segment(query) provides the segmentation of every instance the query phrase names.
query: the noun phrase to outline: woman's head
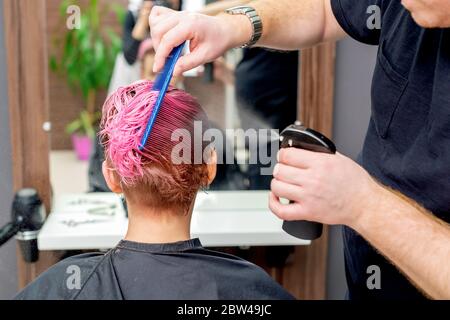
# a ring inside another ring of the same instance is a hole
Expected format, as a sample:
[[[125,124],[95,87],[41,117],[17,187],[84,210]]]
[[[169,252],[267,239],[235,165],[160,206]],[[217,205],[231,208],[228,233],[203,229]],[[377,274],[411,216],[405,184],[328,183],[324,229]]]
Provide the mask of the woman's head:
[[[105,150],[105,161],[103,171],[107,182],[113,192],[124,193],[129,202],[156,208],[180,208],[187,209],[191,204],[198,190],[211,182],[215,174],[215,153],[211,150],[201,150],[212,156],[208,159],[202,158],[201,163],[194,163],[194,128],[200,128],[203,132],[208,126],[208,120],[206,115],[195,99],[186,92],[170,87],[166,95],[149,138],[143,150],[139,150],[140,142],[157,97],[158,93],[151,90],[153,83],[149,81],[141,81],[126,87],[120,88],[109,97],[103,107],[100,136]],[[181,156],[191,160],[180,163],[173,151],[176,146],[179,150],[180,144],[192,154]],[[180,129],[190,133],[191,139],[173,139],[173,133]],[[202,149],[207,148],[205,144],[201,143]]]

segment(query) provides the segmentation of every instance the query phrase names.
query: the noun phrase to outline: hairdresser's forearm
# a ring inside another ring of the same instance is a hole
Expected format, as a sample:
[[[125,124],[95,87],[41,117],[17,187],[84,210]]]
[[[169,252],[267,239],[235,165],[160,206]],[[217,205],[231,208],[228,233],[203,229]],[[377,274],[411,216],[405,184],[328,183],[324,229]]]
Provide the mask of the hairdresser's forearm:
[[[414,283],[431,297],[438,299],[450,299],[450,227],[427,212],[416,204],[384,188],[380,192],[380,196],[377,207],[367,207],[358,220],[352,227],[398,267]]]
[[[300,0],[296,1],[286,0],[256,0],[249,3],[255,8],[262,19],[264,28],[262,38],[257,45],[278,49],[300,49],[312,46],[322,42],[336,40],[345,36],[345,34],[335,18],[331,8],[330,0]]]
[[[191,51],[178,60],[174,73],[176,75],[205,63],[215,60],[228,50],[248,43],[252,36],[252,26],[249,19],[244,15],[232,15],[224,13],[213,17],[196,13],[181,13],[161,7],[156,6],[152,11],[150,18],[152,37],[156,51],[154,67],[154,72],[159,72],[163,67],[167,57],[174,47],[187,40],[191,40]],[[346,35],[332,13],[330,0],[256,0],[249,3],[257,10],[261,17],[263,25],[263,34],[257,45],[277,49],[296,50],[312,46],[325,41],[336,40]]]

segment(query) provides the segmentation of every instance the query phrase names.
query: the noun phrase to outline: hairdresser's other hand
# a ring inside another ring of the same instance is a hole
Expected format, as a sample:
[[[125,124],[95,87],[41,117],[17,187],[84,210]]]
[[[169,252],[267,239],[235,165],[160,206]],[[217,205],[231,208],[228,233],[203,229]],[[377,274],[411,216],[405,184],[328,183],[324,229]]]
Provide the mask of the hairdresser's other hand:
[[[271,185],[271,192],[269,202],[270,209],[281,219],[290,221],[295,220],[304,220],[320,222],[328,225],[342,224],[354,227],[359,223],[364,213],[375,209],[379,199],[383,193],[383,189],[365,170],[352,160],[340,154],[332,155],[313,152],[291,148],[280,150],[279,161],[274,170],[274,178]],[[290,204],[281,203],[280,198],[288,199],[294,202]]]
[[[246,43],[251,37],[252,33],[252,27],[248,18],[243,15],[234,15],[222,14],[218,16],[210,16],[189,12],[179,12],[163,7],[155,6],[152,10],[150,17],[150,25],[151,33],[156,52],[154,67],[154,72],[158,72],[163,68],[166,58],[175,47],[188,40],[190,41],[190,53],[180,58],[174,71],[175,75],[179,75],[183,72],[189,70],[205,63],[210,62],[222,55],[227,50]]]

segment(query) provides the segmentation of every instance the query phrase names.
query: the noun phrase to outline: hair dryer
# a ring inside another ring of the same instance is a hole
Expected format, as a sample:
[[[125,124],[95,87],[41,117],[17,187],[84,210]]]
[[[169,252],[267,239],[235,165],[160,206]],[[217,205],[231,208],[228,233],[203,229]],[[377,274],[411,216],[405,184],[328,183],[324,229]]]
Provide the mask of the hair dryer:
[[[37,236],[45,220],[45,208],[35,189],[23,189],[16,194],[12,206],[12,213],[11,215],[12,221],[0,229],[0,247],[14,236],[15,236],[18,241],[25,261],[31,263],[38,261],[39,253],[37,243]]]
[[[320,133],[311,129],[305,127],[299,122],[294,123],[296,124],[290,126],[283,131],[280,136],[280,148],[298,148],[310,151],[332,154],[336,154],[336,147],[332,141]],[[322,233],[323,225],[319,223],[307,221],[284,221],[283,226],[283,230],[289,234],[300,239],[311,240],[319,238]]]

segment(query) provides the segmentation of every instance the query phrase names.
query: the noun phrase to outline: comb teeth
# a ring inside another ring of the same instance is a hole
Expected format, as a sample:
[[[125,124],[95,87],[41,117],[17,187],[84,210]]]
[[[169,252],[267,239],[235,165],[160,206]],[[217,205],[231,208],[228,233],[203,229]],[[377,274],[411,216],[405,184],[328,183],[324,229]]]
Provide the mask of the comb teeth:
[[[142,151],[146,144],[153,128],[154,123],[156,120],[157,115],[162,104],[163,100],[168,88],[173,75],[174,68],[183,50],[185,43],[184,43],[174,49],[168,57],[161,73],[157,77],[153,85],[152,90],[153,91],[159,92],[155,105],[152,110],[144,135],[141,140],[139,150]]]

